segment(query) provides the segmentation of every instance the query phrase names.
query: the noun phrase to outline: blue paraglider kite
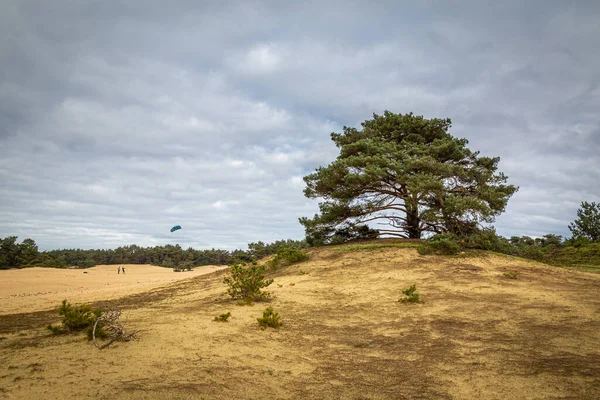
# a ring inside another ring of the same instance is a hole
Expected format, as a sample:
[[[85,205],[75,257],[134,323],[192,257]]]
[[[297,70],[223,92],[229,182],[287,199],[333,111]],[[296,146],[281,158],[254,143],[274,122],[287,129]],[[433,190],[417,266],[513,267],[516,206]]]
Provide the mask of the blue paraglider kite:
[[[172,227],[170,231],[173,232],[177,230],[178,230],[182,229],[180,225],[177,225],[173,227],[173,229]]]

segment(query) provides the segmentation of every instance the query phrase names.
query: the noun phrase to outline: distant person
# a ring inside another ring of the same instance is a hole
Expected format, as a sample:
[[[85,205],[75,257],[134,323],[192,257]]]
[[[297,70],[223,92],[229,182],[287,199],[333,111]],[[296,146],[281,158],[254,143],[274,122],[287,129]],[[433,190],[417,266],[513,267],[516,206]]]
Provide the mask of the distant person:
[[[119,265],[118,270],[118,274],[120,274],[121,268]]]
[[[122,267],[122,270],[125,275],[125,269],[126,268]]]

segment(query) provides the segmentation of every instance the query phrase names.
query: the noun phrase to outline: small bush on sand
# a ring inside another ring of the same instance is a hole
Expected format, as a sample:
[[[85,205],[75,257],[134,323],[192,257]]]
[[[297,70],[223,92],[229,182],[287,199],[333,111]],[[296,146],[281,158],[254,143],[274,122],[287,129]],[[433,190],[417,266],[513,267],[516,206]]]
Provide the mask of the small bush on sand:
[[[412,285],[412,286],[402,291],[402,293],[406,295],[407,297],[399,299],[398,301],[404,303],[417,303],[421,302],[419,299],[419,295],[416,291],[416,285]]]
[[[267,264],[271,270],[275,270],[278,266],[285,265],[308,260],[309,256],[306,252],[293,247],[287,247],[283,246],[278,249],[274,257],[267,262]]]
[[[257,319],[259,325],[264,329],[268,327],[277,328],[283,325],[283,322],[280,321],[280,317],[278,313],[273,310],[272,306],[270,306],[263,311],[263,316]]]
[[[95,308],[88,305],[77,306],[73,306],[64,299],[58,310],[58,314],[62,316],[61,325],[57,326],[53,325],[48,325],[47,328],[49,330],[54,334],[70,333],[85,330],[89,339],[91,339],[93,326],[96,321],[102,314],[101,308]],[[103,336],[105,334],[100,325],[97,329],[97,335]]]
[[[277,252],[277,255],[282,259],[290,263],[305,261],[309,259],[309,255],[304,251],[295,248],[289,247],[280,247]]]
[[[173,271],[176,272],[192,271],[193,269],[193,263],[188,261],[184,262],[183,262],[173,268]]]
[[[515,271],[511,271],[509,272],[503,273],[503,276],[509,279],[518,279],[518,273]]]
[[[269,297],[271,293],[260,290],[273,283],[273,279],[265,279],[264,273],[265,267],[254,262],[249,265],[245,263],[233,265],[230,270],[230,275],[224,278],[223,282],[229,286],[227,292],[233,299],[237,299],[249,304],[253,301],[258,301],[263,300]]]
[[[219,316],[214,318],[214,321],[219,322],[228,322],[228,319],[231,315],[231,313],[229,312],[222,314]]]

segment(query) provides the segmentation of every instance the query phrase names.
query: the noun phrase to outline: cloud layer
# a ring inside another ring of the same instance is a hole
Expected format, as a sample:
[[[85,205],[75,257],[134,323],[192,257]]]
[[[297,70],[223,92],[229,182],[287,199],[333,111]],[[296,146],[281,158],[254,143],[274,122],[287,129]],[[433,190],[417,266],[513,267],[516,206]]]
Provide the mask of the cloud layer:
[[[478,2],[453,4],[380,2],[370,6],[363,2],[303,2],[294,5],[282,2],[223,2],[199,6],[199,2],[61,2],[45,5],[38,2],[11,0],[0,5],[0,236],[32,237],[43,248],[106,248],[129,244],[154,245],[172,243],[199,248],[244,248],[248,242],[304,237],[297,217],[313,215],[318,204],[303,197],[303,176],[337,157],[329,134],[388,110],[453,119],[452,134],[469,139],[471,148],[501,159],[500,167],[520,189],[496,224],[501,235],[569,234],[567,227],[581,201],[600,200],[600,52],[600,5],[595,2],[507,2],[491,6]],[[177,223],[184,228],[172,235],[168,229]]]

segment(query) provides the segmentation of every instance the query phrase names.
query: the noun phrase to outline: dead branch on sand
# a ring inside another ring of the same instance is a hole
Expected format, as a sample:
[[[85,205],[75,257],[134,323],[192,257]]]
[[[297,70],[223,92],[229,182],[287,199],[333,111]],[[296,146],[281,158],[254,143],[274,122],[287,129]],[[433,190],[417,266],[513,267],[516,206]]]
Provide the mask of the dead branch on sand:
[[[129,334],[125,334],[124,328],[119,321],[122,312],[116,307],[114,311],[103,312],[101,316],[95,322],[92,333],[94,345],[100,350],[109,346],[117,340],[128,341],[136,337],[134,336],[141,330],[137,330]],[[98,327],[100,322],[102,322],[101,329],[105,329],[108,335],[108,339],[102,344],[98,344],[96,337],[96,330]]]

